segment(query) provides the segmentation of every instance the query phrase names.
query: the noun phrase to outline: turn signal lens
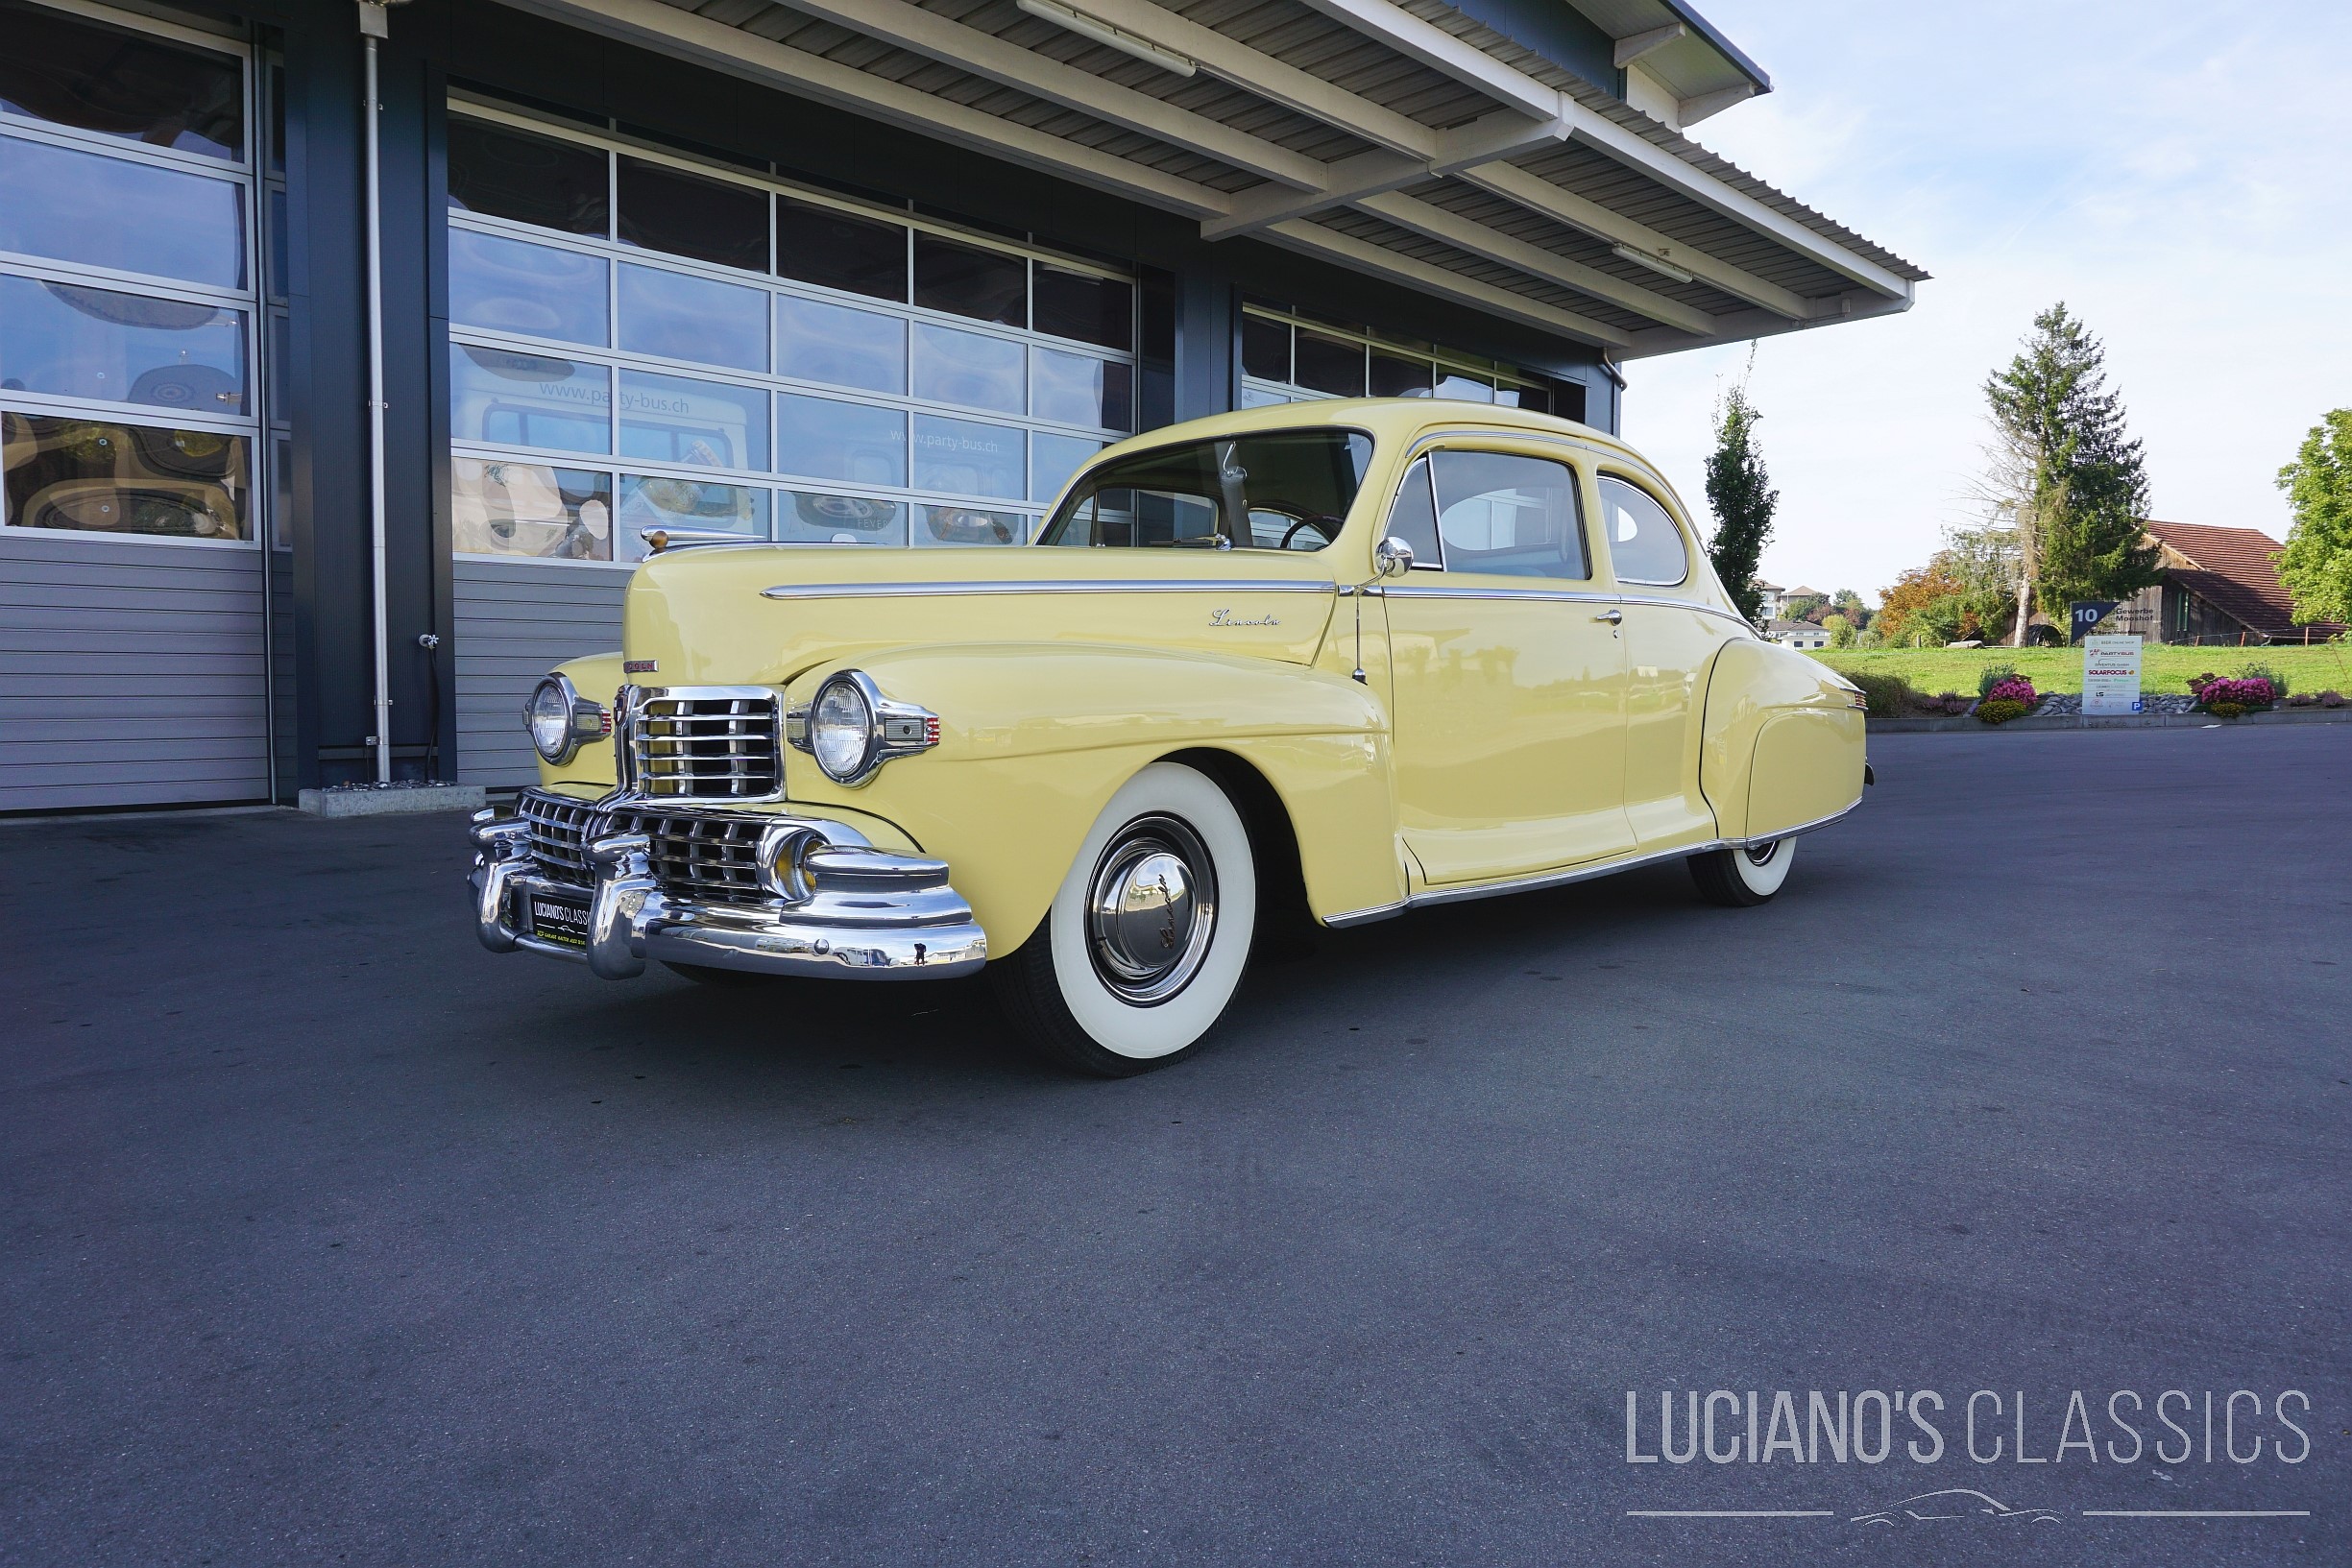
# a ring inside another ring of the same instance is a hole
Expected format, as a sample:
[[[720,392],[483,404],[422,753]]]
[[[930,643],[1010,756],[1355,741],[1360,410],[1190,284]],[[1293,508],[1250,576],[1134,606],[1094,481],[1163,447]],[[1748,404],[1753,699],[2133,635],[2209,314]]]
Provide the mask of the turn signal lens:
[[[870,753],[878,737],[874,709],[856,681],[835,677],[818,691],[808,719],[810,752],[827,776],[839,784],[860,780],[867,770]]]

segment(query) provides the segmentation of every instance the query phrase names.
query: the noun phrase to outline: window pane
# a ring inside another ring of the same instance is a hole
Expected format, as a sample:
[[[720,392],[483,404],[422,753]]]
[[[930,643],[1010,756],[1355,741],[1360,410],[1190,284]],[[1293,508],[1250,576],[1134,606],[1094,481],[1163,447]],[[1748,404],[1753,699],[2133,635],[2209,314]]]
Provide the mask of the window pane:
[[[768,269],[768,198],[764,191],[696,176],[623,156],[617,160],[618,237],[622,243],[722,265],[765,273]]]
[[[1027,264],[1024,258],[962,245],[919,232],[914,237],[914,304],[1012,326],[1027,326]]]
[[[1034,329],[1124,351],[1132,346],[1132,286],[1128,282],[1066,271],[1041,263],[1034,268]]]
[[[767,370],[766,291],[623,263],[618,268],[619,347],[630,351],[759,372]]]
[[[0,277],[0,388],[156,405],[219,416],[248,413],[244,312],[18,277]]]
[[[1449,450],[1432,454],[1441,537],[1446,570],[1583,580],[1590,576],[1582,534],[1580,495],[1573,470],[1559,462],[1504,454]]]
[[[642,560],[647,548],[642,531],[651,529],[731,533],[761,542],[768,539],[769,494],[768,490],[675,478],[623,474],[621,479],[618,545],[621,560]]]
[[[1437,398],[1489,403],[1493,402],[1493,391],[1490,383],[1452,373],[1445,373],[1441,375],[1436,392]]]
[[[768,469],[768,395],[752,388],[622,370],[619,382],[620,408],[619,451],[621,456],[713,468],[762,470]]]
[[[448,123],[448,200],[451,209],[494,215],[574,234],[603,237],[608,233],[607,155],[601,151],[496,128],[452,114]]]
[[[1422,458],[1413,463],[1399,490],[1388,520],[1384,536],[1399,539],[1412,547],[1417,567],[1439,568],[1444,564],[1439,541],[1438,520],[1430,486],[1428,459]]]
[[[0,112],[231,160],[242,157],[242,66],[232,58],[65,16],[45,9],[10,4],[0,10]]]
[[[1051,500],[1071,474],[1103,448],[1104,443],[1035,432],[1032,436],[1032,470],[1031,499]]]
[[[1023,345],[1006,339],[920,323],[913,325],[912,386],[915,398],[1014,414],[1024,412],[1025,368]]]
[[[1659,501],[1632,485],[1613,478],[1602,477],[1598,485],[1603,514],[1603,524],[1616,576],[1623,582],[1661,586],[1680,585],[1688,574],[1688,555],[1680,531]]]
[[[914,488],[964,495],[1019,499],[1024,497],[1024,434],[1020,429],[918,414],[914,420]]]
[[[1125,431],[1131,427],[1130,378],[1128,367],[1081,355],[1038,348],[1033,354],[1032,414],[1061,422]]]
[[[567,360],[452,344],[451,360],[451,429],[455,440],[602,454],[609,451],[609,375],[604,367]]]
[[[900,503],[862,497],[788,491],[782,493],[776,538],[786,543],[849,544],[902,545],[907,543],[904,506]]]
[[[913,543],[921,547],[1020,544],[1026,537],[1028,519],[1019,514],[955,506],[919,506],[915,508],[919,520],[913,532]]]
[[[1370,357],[1370,395],[1376,397],[1429,397],[1434,385],[1434,370],[1429,361],[1403,358],[1374,350]]]
[[[250,443],[246,437],[76,419],[0,414],[0,450],[5,452],[6,521],[12,526],[216,540],[249,539]]]
[[[1292,381],[1291,346],[1291,327],[1287,325],[1245,314],[1243,326],[1243,358],[1245,374],[1254,378],[1285,383]]]
[[[1240,407],[1247,408],[1280,405],[1292,401],[1290,398],[1281,393],[1257,387],[1245,386],[1240,393]]]
[[[1315,391],[1347,397],[1362,397],[1365,391],[1365,349],[1360,345],[1301,329],[1296,334],[1297,384]]]
[[[1512,406],[1541,413],[1551,412],[1550,395],[1544,390],[1527,387],[1509,387],[1496,390],[1495,400],[1499,405]]]
[[[455,324],[602,347],[607,342],[606,264],[600,257],[451,228],[449,231],[449,312]]]
[[[607,474],[516,462],[456,458],[452,464],[452,546],[457,553],[513,555],[549,559],[612,561],[611,478]]]
[[[1335,538],[1355,498],[1371,457],[1371,441],[1361,434],[1328,429],[1203,440],[1137,451],[1095,467],[1067,491],[1040,538],[1044,545],[1190,546],[1275,547],[1290,534],[1294,549],[1320,549]]]
[[[904,486],[907,481],[905,415],[900,410],[781,393],[778,397],[778,472],[877,486]]]
[[[833,209],[779,198],[777,202],[777,272],[781,277],[904,303],[907,298],[907,229],[901,226],[868,221]]]
[[[243,191],[229,181],[10,137],[0,137],[0,249],[233,288],[245,287]]]
[[[906,392],[906,324],[898,318],[781,295],[777,297],[777,371],[785,376],[892,394]]]

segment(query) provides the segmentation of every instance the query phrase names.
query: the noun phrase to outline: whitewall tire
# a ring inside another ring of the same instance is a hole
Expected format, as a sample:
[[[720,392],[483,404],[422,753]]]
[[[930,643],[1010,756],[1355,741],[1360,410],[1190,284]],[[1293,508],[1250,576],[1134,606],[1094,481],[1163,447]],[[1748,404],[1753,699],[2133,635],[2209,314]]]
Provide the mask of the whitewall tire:
[[[1751,848],[1727,848],[1690,856],[1687,862],[1699,890],[1709,902],[1728,906],[1754,906],[1767,902],[1777,894],[1787,878],[1797,845],[1793,838],[1782,838]]]
[[[1224,1012],[1243,977],[1257,922],[1257,874],[1248,831],[1232,802],[1208,776],[1176,762],[1146,766],[1114,795],[1083,840],[1040,929],[1013,954],[989,966],[989,975],[1013,1023],[1045,1055],[1077,1070],[1103,1076],[1124,1076],[1168,1065],[1193,1052]]]

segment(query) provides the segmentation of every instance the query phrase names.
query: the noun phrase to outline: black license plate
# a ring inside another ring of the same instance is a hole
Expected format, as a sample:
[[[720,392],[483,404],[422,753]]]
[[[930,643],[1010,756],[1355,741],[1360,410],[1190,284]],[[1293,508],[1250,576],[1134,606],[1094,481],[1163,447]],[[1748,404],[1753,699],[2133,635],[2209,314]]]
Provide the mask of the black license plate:
[[[570,947],[585,949],[589,938],[590,909],[586,903],[532,891],[523,896],[531,933],[539,938]]]

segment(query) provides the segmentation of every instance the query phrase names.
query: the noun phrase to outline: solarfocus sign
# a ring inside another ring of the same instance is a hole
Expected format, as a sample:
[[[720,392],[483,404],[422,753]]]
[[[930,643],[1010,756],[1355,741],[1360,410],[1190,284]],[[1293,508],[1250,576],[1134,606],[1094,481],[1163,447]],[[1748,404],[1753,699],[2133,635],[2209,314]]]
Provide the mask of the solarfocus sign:
[[[2241,1482],[2259,1470],[2289,1478],[2313,1455],[2314,1404],[2295,1387],[1871,1389],[1625,1389],[1623,1459],[1628,1466],[1661,1466],[1645,1475],[1664,1483],[1670,1467],[1738,1467],[1745,1478],[1775,1477],[1751,1507],[1626,1508],[1633,1519],[1814,1519],[1872,1527],[1985,1517],[2054,1524],[2067,1518],[2294,1520],[2311,1517],[2303,1507],[2146,1508],[2147,1487],[2131,1485],[2115,1507],[2048,1508],[2037,1492],[2065,1468],[2077,1484],[2095,1475],[2172,1481],[2180,1467],[2229,1466],[2220,1475]]]

